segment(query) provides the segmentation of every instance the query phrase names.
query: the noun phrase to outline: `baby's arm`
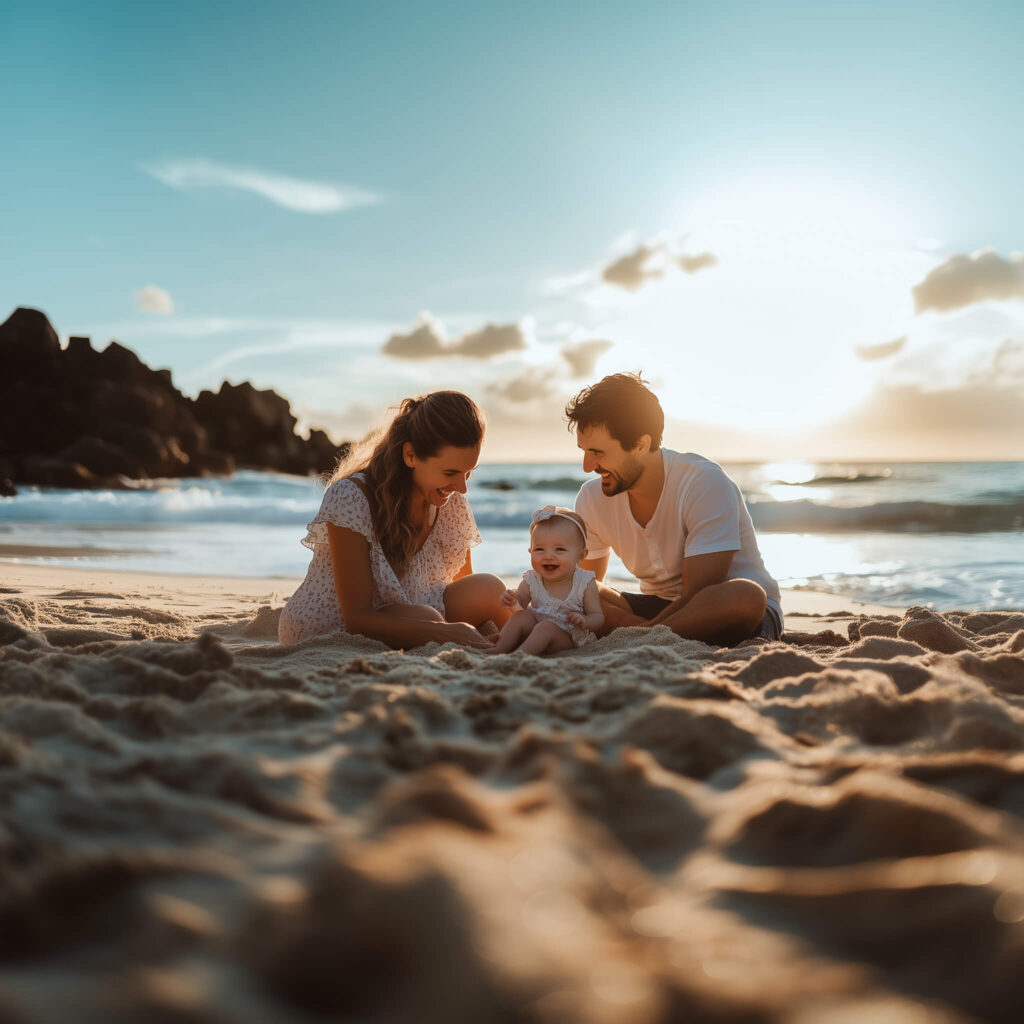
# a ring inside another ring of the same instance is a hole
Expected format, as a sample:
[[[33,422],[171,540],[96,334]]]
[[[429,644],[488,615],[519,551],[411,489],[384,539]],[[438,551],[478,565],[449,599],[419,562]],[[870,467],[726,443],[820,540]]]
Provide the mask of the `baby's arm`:
[[[569,622],[579,628],[595,631],[604,624],[604,615],[601,609],[600,599],[596,581],[591,579],[584,591],[583,598],[584,615],[577,612],[569,613],[567,617]]]
[[[510,608],[515,608],[517,603],[521,608],[525,609],[530,604],[530,587],[524,579],[516,590],[506,589],[501,598],[501,603]]]

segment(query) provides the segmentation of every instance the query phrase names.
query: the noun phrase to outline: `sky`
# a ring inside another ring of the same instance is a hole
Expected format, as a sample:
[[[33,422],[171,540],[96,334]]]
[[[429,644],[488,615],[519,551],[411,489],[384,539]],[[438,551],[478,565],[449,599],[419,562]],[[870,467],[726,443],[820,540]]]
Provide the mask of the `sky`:
[[[1024,459],[1024,4],[1006,3],[470,3],[8,2],[0,6],[0,138],[0,320],[19,305],[45,310],[61,337],[88,335],[99,349],[115,338],[154,366],[167,366],[185,394],[247,380],[285,395],[303,427],[322,426],[337,440],[362,436],[403,396],[456,386],[479,401],[490,423],[483,458],[494,461],[570,460],[578,454],[562,414],[568,397],[609,372],[642,371],[667,410],[666,444],[717,459]]]

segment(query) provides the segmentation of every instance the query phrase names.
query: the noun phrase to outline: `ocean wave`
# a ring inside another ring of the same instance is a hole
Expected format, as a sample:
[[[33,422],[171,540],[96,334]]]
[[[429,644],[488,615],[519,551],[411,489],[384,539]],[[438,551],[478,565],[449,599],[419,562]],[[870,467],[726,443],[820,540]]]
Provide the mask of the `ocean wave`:
[[[829,486],[887,481],[892,477],[889,469],[881,472],[853,472],[845,474],[833,474],[819,475],[807,480],[798,481],[788,480],[774,480],[774,485],[807,487],[818,486]]]
[[[513,479],[507,478],[475,482],[479,486],[490,490],[505,491],[527,490],[536,491],[563,491],[576,493],[585,481],[578,477],[563,476],[546,479]]]
[[[1024,506],[1019,502],[1004,504],[948,504],[917,501],[882,503],[858,507],[838,507],[800,500],[789,502],[752,502],[749,507],[755,528],[763,532],[810,533],[854,531],[964,533],[1024,531]]]
[[[267,494],[249,495],[236,493],[224,494],[199,486],[156,490],[110,491],[61,491],[27,488],[16,497],[0,504],[0,522],[68,523],[133,525],[216,524],[304,525],[314,517],[320,498],[273,497]]]

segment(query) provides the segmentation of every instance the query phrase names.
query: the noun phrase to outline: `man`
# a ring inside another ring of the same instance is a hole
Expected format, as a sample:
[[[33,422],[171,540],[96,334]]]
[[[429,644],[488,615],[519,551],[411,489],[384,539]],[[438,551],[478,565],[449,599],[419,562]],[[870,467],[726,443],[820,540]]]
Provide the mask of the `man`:
[[[717,464],[693,453],[683,454],[660,447],[665,419],[660,403],[639,375],[615,374],[580,392],[565,409],[571,429],[575,428],[585,471],[598,473],[601,479],[587,481],[580,490],[574,507],[588,525],[588,558],[580,563],[603,581],[612,549],[640,582],[641,593],[624,593],[599,583],[605,633],[621,625],[666,625],[680,636],[728,646],[756,635],[778,640],[784,628],[778,585],[764,567],[748,511],[738,487]]]

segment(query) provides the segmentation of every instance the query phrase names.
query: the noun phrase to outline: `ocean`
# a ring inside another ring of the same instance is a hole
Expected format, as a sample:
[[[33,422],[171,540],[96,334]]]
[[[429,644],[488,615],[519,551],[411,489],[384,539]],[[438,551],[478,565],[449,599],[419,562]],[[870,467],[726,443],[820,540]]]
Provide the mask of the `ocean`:
[[[1024,462],[831,463],[777,462],[726,464],[725,468],[741,487],[751,512],[766,565],[781,585],[900,608],[919,603],[939,610],[1024,608]],[[82,491],[23,487],[15,498],[0,499],[0,550],[19,551],[19,562],[179,574],[288,577],[303,576],[311,554],[300,542],[319,505],[323,485],[312,479],[243,470],[231,478],[165,480],[122,491]],[[484,541],[472,554],[475,569],[516,577],[527,567],[527,524],[533,510],[548,503],[570,505],[585,476],[578,464],[487,464],[473,473],[468,494]],[[629,578],[614,556],[609,568],[609,583]]]

